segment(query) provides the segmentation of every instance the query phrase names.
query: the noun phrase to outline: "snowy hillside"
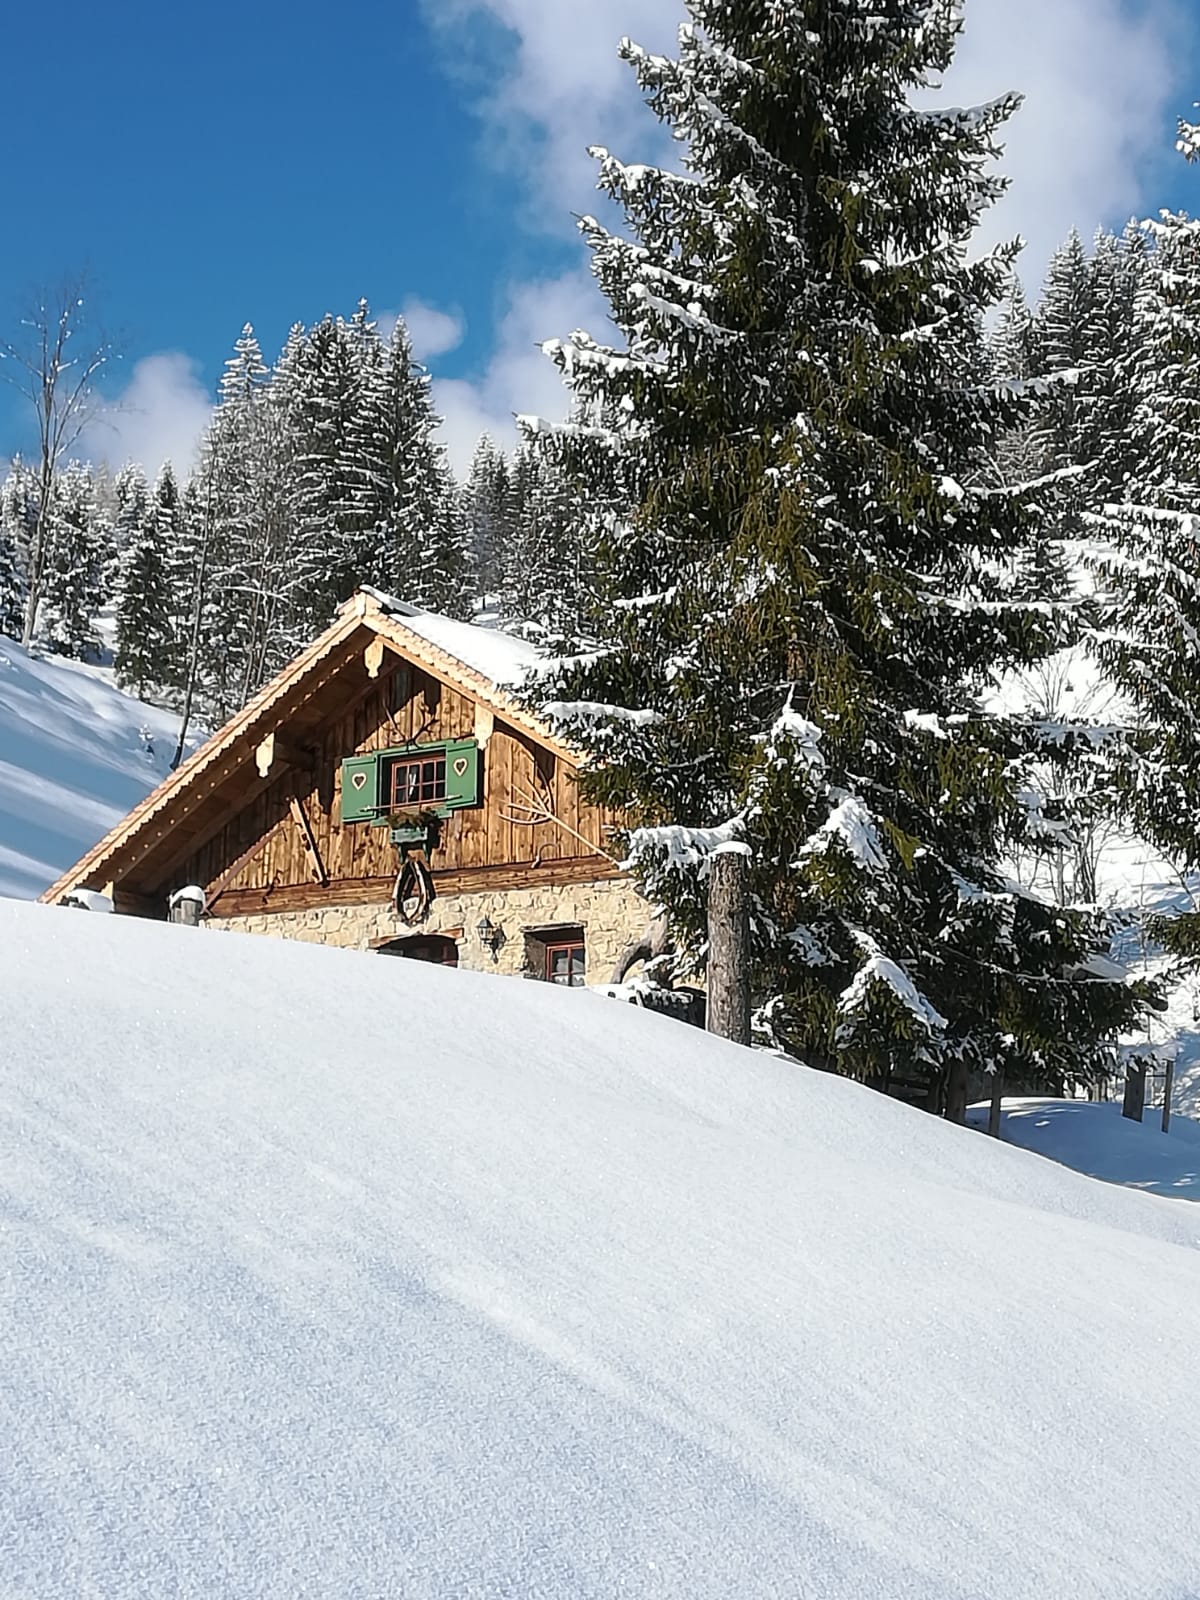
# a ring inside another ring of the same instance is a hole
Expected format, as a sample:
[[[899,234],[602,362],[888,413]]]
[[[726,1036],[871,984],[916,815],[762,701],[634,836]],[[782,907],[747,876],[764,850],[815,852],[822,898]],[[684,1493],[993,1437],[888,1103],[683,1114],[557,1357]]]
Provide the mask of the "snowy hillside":
[[[356,1600],[480,1595],[562,1600],[766,1600],[1031,1600],[1053,1594],[1165,1600],[1200,1594],[1200,1399],[1148,1355],[1200,1342],[1200,1209],[1103,1185],[840,1081],[749,1053],[596,995],[375,957],[8,902],[0,905],[0,1221],[6,1238],[0,1296],[0,1433],[4,1436],[0,1592],[33,1600],[155,1600],[167,1594]]]
[[[59,659],[32,656],[11,640],[0,635],[0,897],[35,898],[115,824],[167,774],[178,730],[178,718],[117,691],[109,671]]]

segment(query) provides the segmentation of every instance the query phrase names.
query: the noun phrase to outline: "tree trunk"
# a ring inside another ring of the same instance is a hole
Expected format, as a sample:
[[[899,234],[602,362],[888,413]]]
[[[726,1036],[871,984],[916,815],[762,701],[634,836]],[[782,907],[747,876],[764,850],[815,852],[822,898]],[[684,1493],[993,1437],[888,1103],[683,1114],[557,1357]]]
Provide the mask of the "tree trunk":
[[[951,1065],[947,1081],[944,1114],[945,1119],[961,1125],[965,1123],[968,1100],[968,1069],[965,1061],[958,1060]]]
[[[749,936],[748,857],[740,851],[721,851],[712,858],[708,890],[708,984],[707,1031],[747,1046],[750,1041],[750,941]]]

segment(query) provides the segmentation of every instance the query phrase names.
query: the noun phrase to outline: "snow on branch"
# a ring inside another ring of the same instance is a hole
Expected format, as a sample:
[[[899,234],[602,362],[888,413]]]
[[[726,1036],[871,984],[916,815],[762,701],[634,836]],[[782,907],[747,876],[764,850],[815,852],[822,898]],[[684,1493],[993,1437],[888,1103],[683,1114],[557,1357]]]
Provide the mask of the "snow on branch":
[[[838,1013],[847,1020],[866,1008],[872,987],[880,985],[888,989],[913,1018],[930,1036],[943,1032],[948,1026],[948,1022],[918,989],[910,977],[899,964],[885,956],[873,940],[863,933],[856,933],[855,938],[867,957],[848,987],[839,996]],[[852,1030],[844,1023],[839,1026],[838,1034],[844,1036]]]
[[[910,109],[907,113],[908,119],[915,124],[934,125],[958,135],[990,134],[994,129],[1005,122],[1019,109],[1023,99],[1021,94],[1011,91],[993,100],[970,107],[947,107],[928,110]]]
[[[743,821],[740,816],[714,827],[693,827],[672,825],[634,830],[630,838],[628,859],[621,865],[628,871],[643,863],[651,865],[656,873],[699,869],[699,876],[706,877],[712,858],[717,854],[735,852],[750,856],[750,847],[739,837]]]
[[[704,314],[698,302],[694,302],[686,307],[654,294],[646,283],[636,282],[629,287],[630,296],[647,312],[652,312],[690,331],[703,333],[720,341],[733,341],[743,337],[738,331],[715,323]]]
[[[866,807],[856,796],[846,794],[822,825],[810,837],[800,849],[797,864],[824,854],[836,843],[846,850],[856,865],[865,870],[876,873],[887,872],[888,863],[875,821]]]
[[[1178,126],[1178,136],[1176,148],[1190,162],[1200,161],[1200,124],[1194,124],[1181,119]]]
[[[788,759],[808,772],[819,773],[825,770],[825,759],[819,747],[823,734],[819,727],[793,708],[790,695],[788,701],[764,738],[764,750],[767,760],[773,764],[781,766]],[[791,747],[785,752],[783,745],[785,740]]]
[[[583,701],[553,701],[541,707],[545,715],[559,722],[594,727],[605,724],[622,724],[642,728],[660,725],[664,720],[662,714],[652,709],[634,709],[612,704]]]

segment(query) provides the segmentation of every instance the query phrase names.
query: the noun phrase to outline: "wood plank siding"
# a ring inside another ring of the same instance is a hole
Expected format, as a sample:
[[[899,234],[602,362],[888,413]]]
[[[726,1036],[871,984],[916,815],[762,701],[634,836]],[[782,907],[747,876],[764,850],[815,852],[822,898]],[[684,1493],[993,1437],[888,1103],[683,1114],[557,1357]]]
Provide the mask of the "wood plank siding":
[[[382,673],[337,716],[307,736],[310,763],[273,769],[265,781],[252,768],[218,820],[197,821],[202,841],[190,846],[185,835],[179,851],[155,864],[153,879],[137,885],[153,901],[185,883],[197,883],[214,895],[213,915],[227,916],[253,910],[348,902],[346,896],[387,899],[397,868],[397,853],[385,828],[340,823],[341,762],[344,758],[384,749],[475,737],[478,703],[416,667],[395,664],[393,655]],[[611,816],[580,801],[575,772],[565,760],[496,715],[482,755],[481,803],[445,817],[430,863],[440,887],[460,889],[533,877],[549,883],[560,865],[567,871],[560,881],[608,878],[616,871],[605,855]],[[525,800],[549,796],[564,827],[545,823],[532,827],[513,822]],[[313,883],[312,851],[296,816],[297,802],[329,882],[324,886]]]

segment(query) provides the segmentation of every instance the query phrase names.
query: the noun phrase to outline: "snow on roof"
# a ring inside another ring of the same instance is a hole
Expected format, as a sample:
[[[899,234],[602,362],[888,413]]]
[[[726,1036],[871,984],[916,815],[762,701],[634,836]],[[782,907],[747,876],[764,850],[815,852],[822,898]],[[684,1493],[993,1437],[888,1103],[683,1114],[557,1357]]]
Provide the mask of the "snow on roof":
[[[499,685],[519,684],[528,670],[537,664],[540,655],[534,645],[491,626],[462,622],[437,613],[422,610],[368,586],[362,586],[362,591],[375,600],[385,612],[422,637]]]
[[[877,1095],[589,993],[278,941],[0,902],[0,1163],[6,1243],[0,1333],[5,1490],[0,1592],[36,1600],[145,1600],[146,1595],[516,1596],[554,1600],[725,1600],[1099,1596],[1116,1600],[1200,1593],[1200,1401],[1186,1373],[1157,1358],[1200,1342],[1200,1211],[1096,1182]],[[1117,1465],[1122,1492],[1097,1496],[1098,1473]]]

